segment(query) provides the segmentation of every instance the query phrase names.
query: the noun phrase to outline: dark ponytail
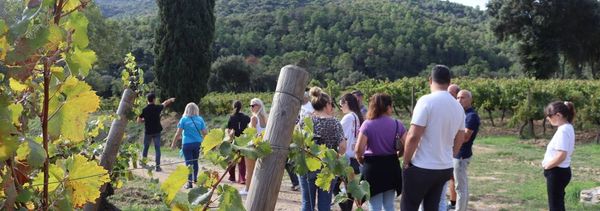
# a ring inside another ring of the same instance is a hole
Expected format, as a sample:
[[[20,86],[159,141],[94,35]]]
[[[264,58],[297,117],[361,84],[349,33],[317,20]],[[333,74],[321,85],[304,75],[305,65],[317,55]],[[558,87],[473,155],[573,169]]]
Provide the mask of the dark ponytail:
[[[362,125],[364,118],[361,113],[357,98],[352,94],[348,93],[346,94],[344,94],[341,98],[341,102],[347,104],[349,109],[357,115],[359,119],[359,125]]]
[[[544,112],[546,116],[550,116],[559,113],[570,123],[574,123],[573,122],[575,115],[575,110],[574,105],[572,102],[566,101],[556,101],[551,103],[545,108]]]
[[[241,101],[237,100],[233,102],[233,106],[234,110],[233,111],[233,115],[240,113],[241,107],[242,109],[242,105]]]

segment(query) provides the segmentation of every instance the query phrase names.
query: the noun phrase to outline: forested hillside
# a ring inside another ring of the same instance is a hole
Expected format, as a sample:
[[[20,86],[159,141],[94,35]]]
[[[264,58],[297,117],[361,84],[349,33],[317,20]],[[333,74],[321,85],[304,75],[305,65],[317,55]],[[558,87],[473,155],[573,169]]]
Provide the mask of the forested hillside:
[[[367,78],[390,79],[419,75],[428,65],[440,63],[449,65],[457,75],[492,76],[519,74],[518,67],[511,67],[511,52],[501,49],[511,49],[497,43],[488,26],[488,19],[483,11],[450,2],[433,0],[417,1],[399,1],[389,0],[375,1],[353,0],[349,1],[331,0],[287,0],[283,1],[269,0],[219,0],[216,7],[217,18],[215,40],[213,51],[213,71],[209,85],[211,91],[228,91],[232,87],[237,87],[239,91],[265,91],[273,88],[279,68],[286,64],[293,63],[305,66],[316,80],[335,79],[345,86]],[[152,69],[156,5],[153,0],[122,1],[118,0],[96,0],[105,17],[110,17],[109,21],[118,23],[121,30],[132,43],[128,46],[146,70],[146,81],[151,81],[154,77]],[[115,70],[113,77],[117,78],[119,71]],[[227,56],[239,56],[234,59]]]

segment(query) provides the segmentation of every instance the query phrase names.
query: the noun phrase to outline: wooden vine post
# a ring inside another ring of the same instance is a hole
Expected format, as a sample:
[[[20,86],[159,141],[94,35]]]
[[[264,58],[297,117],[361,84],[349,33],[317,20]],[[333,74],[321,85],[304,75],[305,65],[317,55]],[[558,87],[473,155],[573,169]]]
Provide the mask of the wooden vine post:
[[[111,172],[116,161],[128,121],[127,115],[133,111],[134,103],[137,96],[136,92],[129,88],[126,88],[123,92],[117,112],[117,118],[112,122],[107,139],[107,142],[100,161],[100,165],[110,172]],[[88,203],[84,208],[85,211],[103,210],[106,205],[104,202],[105,198],[108,197],[107,188],[108,182],[100,188],[101,195],[94,204]]]
[[[264,139],[269,142],[273,150],[271,154],[257,161],[252,181],[245,205],[246,209],[250,211],[255,211],[274,210],[281,184],[286,161],[289,153],[289,147],[291,143],[293,130],[302,102],[303,94],[308,82],[308,73],[302,68],[292,65],[287,65],[281,69],[269,116]]]

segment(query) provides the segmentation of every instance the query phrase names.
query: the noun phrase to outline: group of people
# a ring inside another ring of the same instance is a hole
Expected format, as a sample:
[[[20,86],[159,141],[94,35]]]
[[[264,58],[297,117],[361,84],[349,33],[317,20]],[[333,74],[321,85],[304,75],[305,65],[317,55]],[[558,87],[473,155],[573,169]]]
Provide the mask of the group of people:
[[[393,118],[392,96],[379,92],[369,98],[368,108],[363,105],[361,91],[344,94],[337,103],[344,114],[340,122],[336,119],[334,99],[318,87],[313,87],[305,93],[305,99],[298,118],[310,117],[314,128],[314,141],[338,152],[339,156],[347,158],[355,174],[360,174],[362,179],[370,183],[369,210],[395,210],[394,199],[401,195],[401,211],[415,211],[421,209],[427,211],[446,210],[446,188],[451,192],[450,206],[456,210],[467,210],[469,194],[468,188],[467,169],[473,154],[472,147],[479,130],[480,122],[479,116],[472,106],[473,98],[471,92],[452,84],[450,70],[446,66],[436,65],[432,70],[429,80],[431,93],[419,98],[413,110],[409,129],[405,128],[401,121]],[[546,107],[545,114],[552,125],[558,128],[547,148],[542,165],[547,183],[549,210],[564,210],[564,191],[571,178],[570,161],[574,148],[575,135],[572,123],[575,115],[573,103],[568,102],[553,102]],[[182,145],[186,165],[193,165],[194,172],[189,175],[187,189],[192,187],[198,173],[198,156],[202,139],[206,132],[206,124],[198,112],[198,105],[189,102],[178,125],[172,146],[183,136]],[[318,170],[302,175],[294,175],[292,162],[286,165],[294,190],[301,189],[303,211],[330,210],[334,192],[345,191],[336,179],[332,184],[332,191],[321,190],[316,184]],[[248,117],[241,112],[242,104],[239,100],[233,103],[234,111],[228,122],[227,133],[234,137],[240,136],[245,127],[254,127],[260,135],[268,123],[264,103],[256,98],[250,101],[252,116]],[[137,120],[146,123],[143,157],[147,157],[147,150],[153,139],[157,151],[156,170],[160,172],[160,132],[162,128],[157,115],[166,106],[173,102],[173,98],[167,100],[160,105],[154,105],[154,94],[149,94],[148,105]],[[246,195],[251,182],[255,161],[247,158],[238,164],[238,182],[247,185],[239,194]],[[352,210],[353,200],[338,204],[342,210]],[[230,181],[235,181],[235,168],[230,168]]]

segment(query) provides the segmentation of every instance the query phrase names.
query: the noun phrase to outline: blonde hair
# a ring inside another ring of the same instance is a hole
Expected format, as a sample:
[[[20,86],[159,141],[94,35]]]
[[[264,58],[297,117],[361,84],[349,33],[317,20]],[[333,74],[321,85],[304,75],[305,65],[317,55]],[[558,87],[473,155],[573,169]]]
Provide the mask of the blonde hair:
[[[260,105],[260,109],[255,113],[256,112],[252,112],[254,116],[255,115],[259,115],[266,120],[268,118],[263,101],[258,98],[254,98],[250,100],[250,105]]]
[[[193,103],[188,103],[185,108],[185,110],[183,116],[189,116],[187,117],[198,116],[199,114],[199,108],[196,104],[192,102]]]

